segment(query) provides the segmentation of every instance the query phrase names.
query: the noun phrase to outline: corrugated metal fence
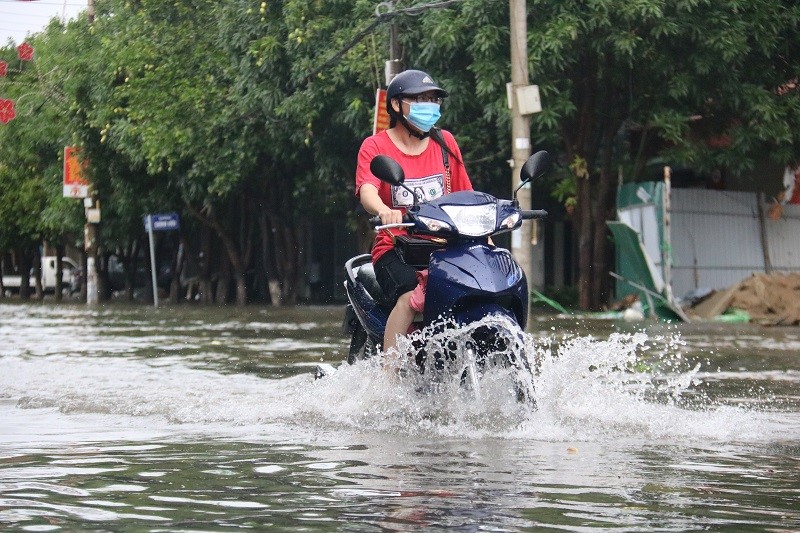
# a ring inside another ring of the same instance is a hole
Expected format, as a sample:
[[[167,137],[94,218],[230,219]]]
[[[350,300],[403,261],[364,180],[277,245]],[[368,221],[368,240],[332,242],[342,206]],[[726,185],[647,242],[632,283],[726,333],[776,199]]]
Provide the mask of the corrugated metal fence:
[[[800,205],[785,205],[780,220],[772,220],[766,216],[770,205],[759,201],[757,193],[695,189],[672,189],[671,202],[672,290],[675,296],[682,297],[697,288],[723,289],[738,282],[756,272],[779,272],[800,271]]]

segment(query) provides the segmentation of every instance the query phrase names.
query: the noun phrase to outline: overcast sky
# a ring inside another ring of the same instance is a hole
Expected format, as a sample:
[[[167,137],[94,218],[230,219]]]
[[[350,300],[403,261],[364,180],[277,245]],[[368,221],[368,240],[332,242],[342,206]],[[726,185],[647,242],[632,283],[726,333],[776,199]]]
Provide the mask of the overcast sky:
[[[17,45],[23,42],[28,34],[39,32],[55,17],[60,19],[64,18],[68,20],[74,18],[81,12],[85,10],[87,5],[87,0],[0,0],[0,45],[5,46],[11,38]]]

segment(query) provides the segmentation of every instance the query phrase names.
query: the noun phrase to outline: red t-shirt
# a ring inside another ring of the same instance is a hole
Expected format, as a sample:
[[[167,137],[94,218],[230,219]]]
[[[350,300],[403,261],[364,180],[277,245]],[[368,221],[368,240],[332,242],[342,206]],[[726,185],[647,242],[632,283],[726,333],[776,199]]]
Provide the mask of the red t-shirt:
[[[370,169],[370,163],[374,157],[381,154],[389,156],[400,164],[405,174],[405,185],[414,190],[422,193],[426,201],[443,196],[445,189],[445,169],[441,146],[431,139],[425,151],[418,155],[408,155],[399,150],[392,141],[386,131],[382,131],[365,139],[359,151],[356,174],[356,195],[359,195],[361,186],[368,183],[374,185],[378,190],[380,199],[388,206],[405,212],[405,208],[413,204],[413,198],[407,190],[383,182],[373,175]],[[457,157],[448,154],[451,175],[450,180],[451,192],[472,190],[472,186],[463,163],[460,150],[451,132],[441,130],[446,144]],[[387,232],[383,231],[376,234],[375,243],[372,250],[372,261],[377,261],[384,253],[393,248],[392,238]],[[392,228],[391,233],[396,234],[405,233],[405,228]]]

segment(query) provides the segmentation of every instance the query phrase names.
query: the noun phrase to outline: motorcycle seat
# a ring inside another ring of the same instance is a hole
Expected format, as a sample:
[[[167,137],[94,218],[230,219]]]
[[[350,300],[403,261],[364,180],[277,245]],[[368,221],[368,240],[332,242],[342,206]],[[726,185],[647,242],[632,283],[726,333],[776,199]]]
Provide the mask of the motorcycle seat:
[[[384,293],[377,280],[372,262],[367,262],[359,267],[355,277],[357,281],[361,283],[377,304],[383,307],[388,307],[389,303]]]

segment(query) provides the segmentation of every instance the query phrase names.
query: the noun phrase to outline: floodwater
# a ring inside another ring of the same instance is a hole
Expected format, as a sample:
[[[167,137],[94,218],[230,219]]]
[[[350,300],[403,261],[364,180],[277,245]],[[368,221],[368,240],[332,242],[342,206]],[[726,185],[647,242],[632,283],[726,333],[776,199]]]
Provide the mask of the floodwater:
[[[614,531],[800,531],[800,329],[733,325],[662,325],[538,317],[531,322],[526,347],[539,363],[534,379],[536,408],[518,402],[499,376],[477,398],[462,388],[423,392],[380,373],[375,362],[358,363],[315,382],[312,375],[317,362],[337,365],[346,357],[347,341],[340,332],[341,307],[301,307],[293,309],[112,306],[91,309],[81,306],[0,303],[0,528],[21,531],[210,531],[256,530],[439,531],[607,530]]]

